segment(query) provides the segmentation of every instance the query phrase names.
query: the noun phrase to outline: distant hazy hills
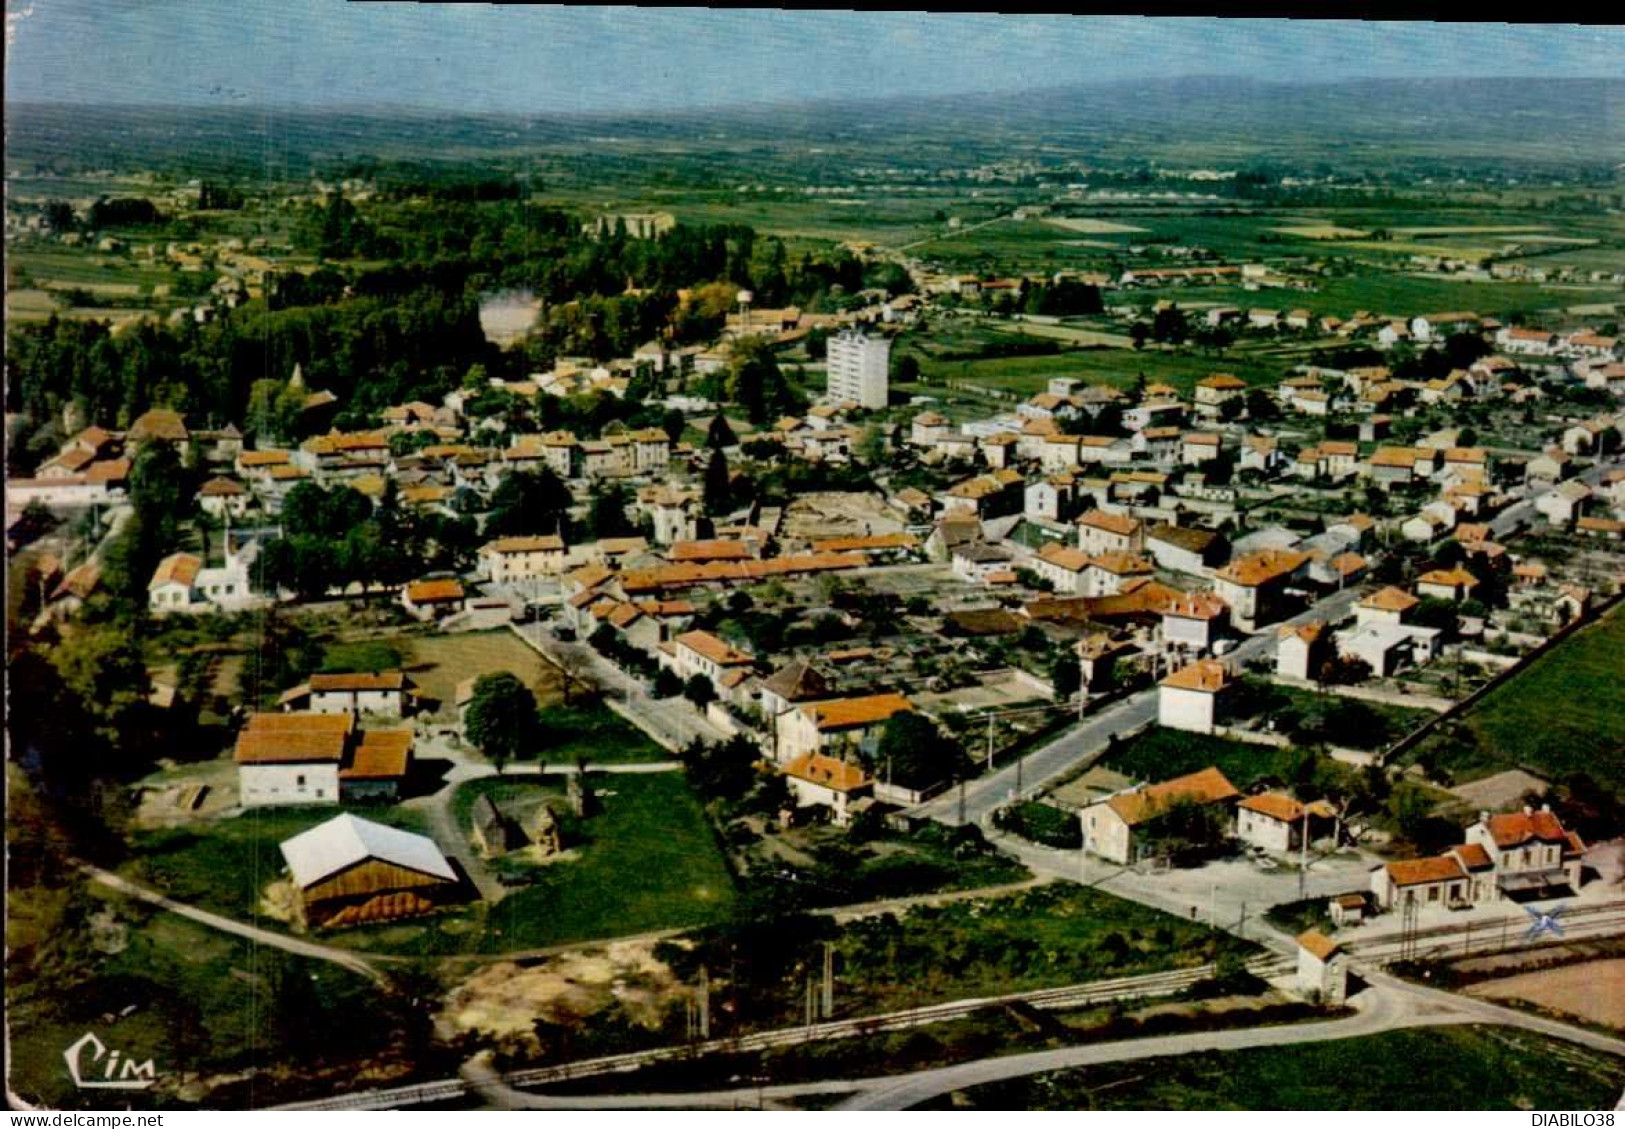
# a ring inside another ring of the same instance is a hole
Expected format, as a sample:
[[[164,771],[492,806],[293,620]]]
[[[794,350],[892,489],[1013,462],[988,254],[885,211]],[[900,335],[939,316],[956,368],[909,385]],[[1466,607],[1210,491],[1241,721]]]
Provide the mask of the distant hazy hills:
[[[1625,152],[1625,80],[1520,78],[1367,80],[1303,86],[1233,78],[1181,78],[1079,85],[1038,91],[757,106],[641,115],[474,115],[391,109],[198,108],[14,105],[7,108],[8,169],[27,172],[40,165],[65,170],[138,164],[302,175],[311,168],[367,156],[389,159],[510,158],[545,152],[595,152],[615,137],[615,152],[636,153],[639,141],[700,156],[708,147],[783,160],[810,144],[848,156],[909,163],[1042,155],[1118,161],[1148,158],[1169,162],[1272,160],[1339,164],[1421,160],[1596,165],[1617,163]]]

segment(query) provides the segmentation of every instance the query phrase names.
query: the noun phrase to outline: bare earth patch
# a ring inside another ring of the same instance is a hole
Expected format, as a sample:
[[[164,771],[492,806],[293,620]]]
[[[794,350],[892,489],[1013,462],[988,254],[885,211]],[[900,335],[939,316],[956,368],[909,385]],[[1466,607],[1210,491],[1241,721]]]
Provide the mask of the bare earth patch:
[[[1081,217],[1047,217],[1044,222],[1081,234],[1122,234],[1146,232],[1146,228],[1098,219]]]
[[[901,531],[905,527],[896,512],[890,509],[879,495],[859,492],[820,492],[800,495],[791,502],[784,512],[785,536],[796,539],[807,538],[813,539],[887,534]]]
[[[498,1039],[535,1043],[534,1024],[539,1018],[557,1024],[577,1024],[619,1003],[633,1021],[656,1028],[670,1004],[691,991],[674,980],[668,967],[653,956],[654,942],[620,942],[601,949],[565,953],[526,967],[510,961],[489,965],[459,985],[448,996],[442,1018],[454,1032],[476,1031]]]
[[[1625,959],[1610,959],[1521,974],[1475,985],[1467,989],[1468,995],[1493,1000],[1523,1000],[1538,1006],[1615,1028],[1625,1029]]]

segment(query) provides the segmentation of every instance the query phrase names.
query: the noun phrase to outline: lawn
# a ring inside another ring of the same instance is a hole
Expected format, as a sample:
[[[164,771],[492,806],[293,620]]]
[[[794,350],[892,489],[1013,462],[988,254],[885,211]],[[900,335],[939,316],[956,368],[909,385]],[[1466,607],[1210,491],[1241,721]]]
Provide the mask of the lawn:
[[[1121,742],[1103,756],[1100,763],[1109,768],[1141,780],[1156,782],[1215,766],[1239,789],[1267,777],[1290,779],[1295,765],[1303,754],[1302,750],[1247,743],[1210,735],[1153,726],[1141,733]]]
[[[478,793],[490,791],[503,806],[528,804],[540,793],[560,815],[568,857],[545,863],[504,862],[500,869],[532,880],[493,907],[471,906],[467,912],[389,929],[392,946],[420,953],[497,952],[596,940],[657,930],[703,925],[727,916],[735,898],[734,882],[701,806],[682,772],[591,777],[598,808],[582,821],[569,816],[562,784],[486,779],[463,784],[453,802],[461,826],[467,826],[467,813]],[[364,931],[349,931],[333,935],[342,943],[366,942]]]
[[[1461,779],[1470,779],[1522,765],[1552,778],[1582,770],[1616,792],[1625,791],[1625,761],[1618,755],[1625,746],[1625,692],[1619,675],[1625,656],[1625,615],[1618,607],[1604,619],[1582,628],[1491,692],[1468,712],[1454,731],[1427,738],[1411,755],[1411,760],[1432,760]]]
[[[907,832],[884,831],[857,842],[845,832],[831,827],[814,827],[794,831],[780,840],[766,839],[749,855],[750,883],[758,890],[773,890],[802,907],[845,905],[956,890],[967,890],[1025,881],[1033,876],[1025,866],[987,845],[981,836],[928,821]],[[794,864],[773,846],[790,845],[792,850],[811,856],[814,865]]]
[[[573,764],[584,757],[590,764],[604,764],[668,760],[672,755],[636,727],[601,703],[568,706],[558,703],[542,708],[542,759],[553,764]]]
[[[1620,1060],[1546,1037],[1514,1029],[1472,1026],[1395,1032],[1355,1039],[1226,1053],[1210,1052],[1109,1064],[1040,1075],[973,1088],[964,1095],[972,1108],[1046,1110],[1359,1110],[1610,1109],[1619,1095]]]

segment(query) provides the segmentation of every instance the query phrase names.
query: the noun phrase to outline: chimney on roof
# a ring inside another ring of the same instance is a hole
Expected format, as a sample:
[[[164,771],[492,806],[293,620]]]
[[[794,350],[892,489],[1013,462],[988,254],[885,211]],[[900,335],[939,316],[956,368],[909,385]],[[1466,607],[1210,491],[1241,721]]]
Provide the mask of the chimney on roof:
[[[1524,815],[1529,816],[1533,814],[1533,809],[1531,805],[1525,804],[1522,809]]]
[[[1549,803],[1542,803],[1540,810],[1542,813],[1551,814],[1551,807]]]
[[[1487,824],[1491,814],[1488,810],[1481,810],[1478,815],[1479,822],[1482,823]]]

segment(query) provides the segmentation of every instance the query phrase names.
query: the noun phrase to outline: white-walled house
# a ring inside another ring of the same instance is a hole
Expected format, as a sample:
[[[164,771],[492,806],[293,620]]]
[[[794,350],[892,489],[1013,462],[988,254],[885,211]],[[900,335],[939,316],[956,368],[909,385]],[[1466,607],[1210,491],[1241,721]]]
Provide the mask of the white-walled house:
[[[1251,631],[1280,617],[1286,609],[1286,588],[1306,570],[1311,560],[1310,554],[1288,549],[1264,549],[1238,557],[1214,574],[1215,592],[1230,606],[1232,621],[1240,630]]]
[[[567,548],[562,538],[557,535],[504,537],[488,542],[479,549],[477,560],[478,575],[499,585],[531,582],[558,575],[566,568]]]
[[[1161,628],[1164,644],[1170,647],[1202,654],[1211,648],[1228,623],[1229,608],[1222,599],[1211,593],[1201,592],[1181,595],[1162,608]]]
[[[1583,514],[1592,492],[1586,484],[1578,479],[1572,479],[1560,483],[1535,501],[1534,506],[1551,524],[1559,526],[1571,526]]]
[[[1160,816],[1176,803],[1187,802],[1204,805],[1222,805],[1227,812],[1240,793],[1216,767],[1147,786],[1139,786],[1104,797],[1083,807],[1079,812],[1084,850],[1119,865],[1133,865],[1149,855],[1146,833]]]
[[[1079,531],[1078,548],[1088,554],[1129,553],[1138,550],[1141,544],[1141,522],[1127,514],[1106,512],[1097,508],[1089,511],[1078,518],[1076,523]]]
[[[660,649],[659,660],[685,682],[698,675],[710,682],[717,697],[723,699],[731,699],[740,680],[752,671],[755,660],[751,655],[732,647],[716,636],[704,630],[692,630],[678,636]]]
[[[1145,536],[1145,550],[1160,568],[1195,576],[1206,576],[1217,563],[1223,559],[1227,546],[1223,536],[1213,531],[1165,524],[1152,528]]]
[[[1086,590],[1086,574],[1093,561],[1089,554],[1082,550],[1055,543],[1044,545],[1031,561],[1033,569],[1053,586],[1055,593],[1069,595],[1084,595]]]
[[[1216,660],[1207,659],[1193,662],[1164,678],[1159,685],[1158,702],[1158,722],[1164,727],[1204,733],[1213,732],[1235,682],[1225,664]]]
[[[1236,837],[1250,845],[1281,853],[1300,850],[1307,816],[1311,844],[1317,837],[1317,831],[1325,833],[1328,821],[1335,818],[1335,810],[1322,800],[1306,805],[1283,793],[1267,792],[1244,798],[1237,806]]]
[[[207,482],[198,491],[197,498],[199,506],[203,511],[220,520],[230,517],[240,517],[246,512],[253,497],[243,485],[232,479],[224,477],[214,477]]]
[[[248,559],[232,550],[228,533],[225,563],[221,567],[205,568],[202,558],[188,553],[177,553],[163,559],[156,568],[148,586],[149,607],[156,613],[193,613],[216,610],[239,610],[257,603],[252,591]]]
[[[1538,811],[1526,805],[1521,812],[1502,814],[1481,813],[1478,821],[1465,832],[1465,841],[1437,856],[1392,862],[1373,869],[1370,886],[1379,908],[1387,910],[1408,902],[1422,908],[1486,904],[1517,897],[1552,897],[1565,891],[1578,892],[1583,876],[1585,845],[1578,835],[1567,830],[1547,806]]]
[[[1577,892],[1580,887],[1584,845],[1577,834],[1568,831],[1547,805],[1536,810],[1526,805],[1520,812],[1502,814],[1481,813],[1478,821],[1466,830],[1465,838],[1468,843],[1480,846],[1487,854],[1495,871],[1497,892],[1501,895],[1535,892],[1545,888],[1566,886]]]
[[[1356,623],[1361,626],[1371,623],[1401,624],[1410,611],[1421,603],[1418,598],[1394,586],[1388,586],[1363,598],[1355,607]]]
[[[242,807],[293,804],[338,804],[340,797],[340,771],[354,727],[354,716],[348,713],[330,714],[292,713],[288,714],[252,714],[237,740],[233,759],[238,767],[239,801]]]
[[[850,821],[852,803],[872,791],[873,781],[859,765],[817,753],[804,753],[785,765],[782,772],[797,807],[819,807],[828,809],[835,826],[844,826]]]
[[[348,713],[400,717],[410,712],[415,696],[413,684],[402,670],[375,672],[313,673],[306,682],[284,693],[278,703],[286,713],[296,709],[325,714]]]
[[[1459,601],[1469,598],[1473,589],[1478,586],[1479,581],[1471,572],[1458,565],[1450,569],[1431,570],[1417,577],[1416,592],[1421,597]]]
[[[1324,660],[1328,639],[1328,624],[1321,619],[1304,624],[1282,624],[1278,630],[1276,670],[1279,676],[1308,681],[1312,679]]]
[[[821,753],[855,760],[873,754],[885,723],[894,715],[911,711],[914,705],[901,693],[883,693],[801,704],[777,717],[775,761],[783,765],[806,753]]]

